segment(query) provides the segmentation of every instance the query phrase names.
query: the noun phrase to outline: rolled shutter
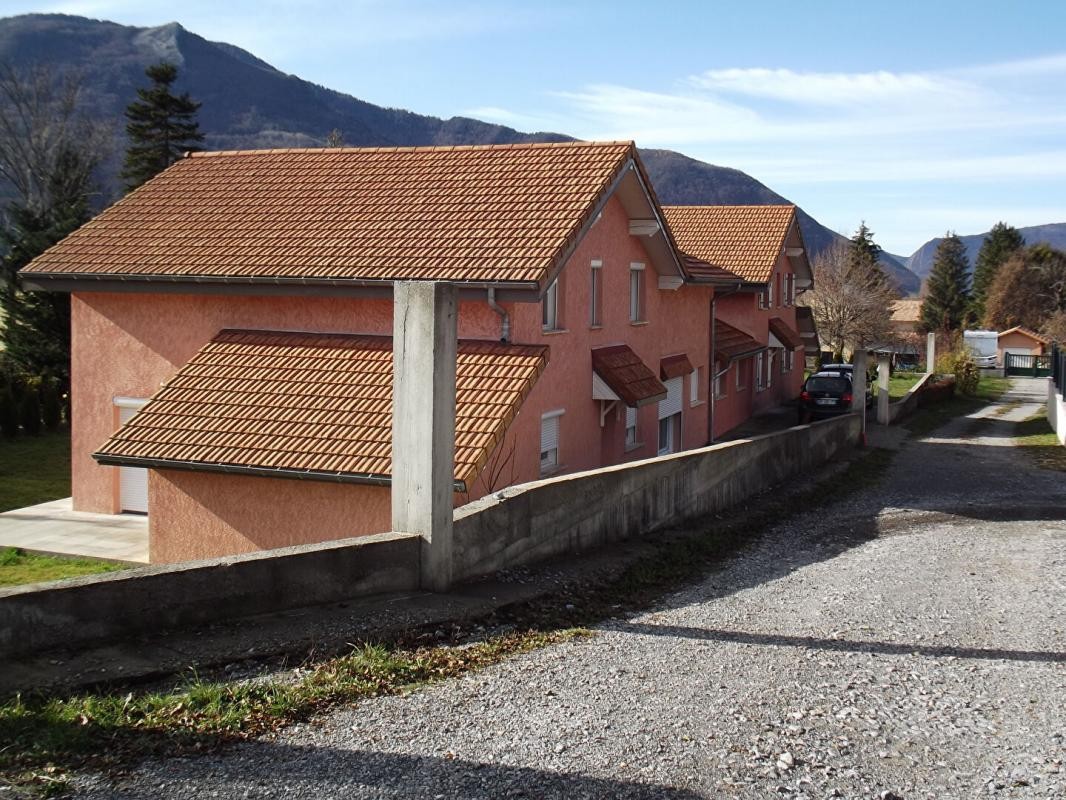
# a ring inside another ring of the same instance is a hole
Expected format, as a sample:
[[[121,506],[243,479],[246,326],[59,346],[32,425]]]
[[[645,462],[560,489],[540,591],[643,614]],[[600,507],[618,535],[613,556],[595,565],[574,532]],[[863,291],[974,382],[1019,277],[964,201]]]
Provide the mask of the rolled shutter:
[[[544,453],[558,448],[558,429],[559,415],[542,417],[541,434],[541,452]]]
[[[633,407],[626,407],[626,428],[632,428],[637,426],[637,409]]]
[[[658,418],[661,419],[677,414],[681,413],[682,408],[683,378],[679,377],[665,381],[664,384],[667,390],[667,397],[663,400],[659,402],[659,411]]]

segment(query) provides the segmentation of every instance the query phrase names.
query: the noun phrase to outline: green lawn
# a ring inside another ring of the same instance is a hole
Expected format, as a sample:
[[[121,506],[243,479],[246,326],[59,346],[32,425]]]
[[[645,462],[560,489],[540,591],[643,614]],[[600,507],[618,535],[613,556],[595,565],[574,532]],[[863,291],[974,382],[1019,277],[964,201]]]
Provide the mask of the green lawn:
[[[1025,452],[1039,468],[1066,472],[1066,448],[1058,440],[1047,419],[1044,411],[1017,425],[1015,431],[1015,444]]]
[[[889,398],[893,402],[903,399],[907,393],[924,375],[924,373],[910,372],[897,372],[889,378]]]
[[[70,458],[70,436],[68,427],[56,432],[46,432],[39,436],[21,436],[13,440],[0,438],[0,512],[70,496],[71,492]]]
[[[129,567],[128,565],[98,560],[55,557],[32,554],[13,548],[0,549],[0,587],[55,580],[112,571]]]

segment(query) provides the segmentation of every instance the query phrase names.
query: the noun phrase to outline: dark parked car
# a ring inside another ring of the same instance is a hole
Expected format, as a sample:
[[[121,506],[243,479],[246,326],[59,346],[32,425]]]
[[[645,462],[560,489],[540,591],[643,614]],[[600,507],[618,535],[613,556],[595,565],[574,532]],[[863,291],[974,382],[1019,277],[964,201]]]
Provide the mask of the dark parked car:
[[[844,413],[851,411],[852,399],[852,385],[850,377],[838,372],[821,372],[808,377],[803,386],[800,396],[798,414],[800,423],[805,423],[814,418]]]

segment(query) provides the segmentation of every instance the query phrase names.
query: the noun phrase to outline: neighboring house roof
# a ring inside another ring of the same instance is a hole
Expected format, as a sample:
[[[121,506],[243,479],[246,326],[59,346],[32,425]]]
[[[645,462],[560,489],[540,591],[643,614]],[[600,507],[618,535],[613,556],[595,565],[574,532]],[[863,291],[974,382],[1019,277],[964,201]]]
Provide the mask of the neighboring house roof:
[[[35,287],[63,279],[146,281],[283,284],[376,284],[399,280],[433,280],[541,291],[596,219],[605,202],[616,190],[631,217],[648,219],[646,244],[660,274],[682,275],[678,257],[632,142],[568,142],[545,144],[401,148],[336,148],[194,153],[182,159],[35,259],[21,274]]]
[[[270,476],[378,483],[388,482],[391,472],[393,358],[391,337],[263,331],[223,330],[182,367],[131,420],[121,427],[93,456],[103,464],[248,472]],[[464,489],[472,484],[547,364],[549,348],[460,339],[457,358],[455,480]]]
[[[795,331],[780,317],[774,317],[769,320],[768,326],[770,334],[782,343],[788,349],[793,350],[804,345],[803,338]]]
[[[768,348],[766,344],[760,342],[748,334],[720,320],[715,320],[715,342],[716,358],[721,360],[730,361],[757,353]]]
[[[891,307],[891,321],[903,323],[917,323],[920,319],[921,307],[924,300],[918,299],[903,299],[894,301]]]
[[[663,380],[668,380],[692,373],[694,369],[686,354],[679,354],[666,357],[660,360],[660,378]]]
[[[1023,326],[1016,326],[999,333],[997,337],[1002,337],[1009,334],[1017,333],[1032,339],[1044,345],[1049,345],[1052,340],[1034,331]]]
[[[652,370],[648,367],[632,349],[625,344],[592,349],[592,366],[595,373],[626,406],[638,407],[662,400],[667,396],[667,389]]]
[[[804,341],[805,354],[809,356],[817,356],[820,351],[820,344],[812,309],[805,306],[796,306],[796,315],[797,329],[801,337]]]
[[[719,267],[696,258],[686,253],[682,253],[682,262],[687,273],[694,278],[725,284],[746,282],[742,277],[726,269]]]
[[[795,207],[791,205],[760,205],[756,206],[664,206],[663,210],[678,245],[690,259],[733,274],[748,283],[765,283],[770,280],[795,218]]]

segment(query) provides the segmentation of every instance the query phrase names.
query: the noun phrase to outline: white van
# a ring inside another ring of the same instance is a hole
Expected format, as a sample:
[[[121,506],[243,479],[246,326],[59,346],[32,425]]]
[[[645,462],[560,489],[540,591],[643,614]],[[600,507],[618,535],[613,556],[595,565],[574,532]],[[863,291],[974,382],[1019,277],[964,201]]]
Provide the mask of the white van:
[[[984,368],[996,368],[998,357],[998,335],[997,331],[977,330],[964,332],[964,343],[971,353],[977,366]]]

